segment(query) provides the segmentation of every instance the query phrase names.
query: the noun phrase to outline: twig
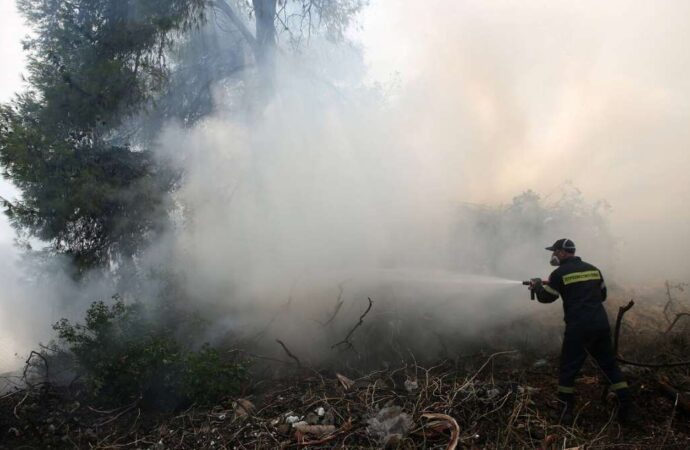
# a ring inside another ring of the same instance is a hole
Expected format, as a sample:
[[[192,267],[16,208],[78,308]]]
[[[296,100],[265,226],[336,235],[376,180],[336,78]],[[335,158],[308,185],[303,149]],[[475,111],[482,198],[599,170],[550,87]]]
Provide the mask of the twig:
[[[668,310],[671,306],[673,302],[673,298],[671,294],[669,281],[667,279],[665,282],[666,293],[667,297],[667,301],[663,309],[663,314],[667,321],[668,322],[670,322],[670,319],[668,317],[667,312]]]
[[[41,354],[37,352],[32,350],[29,355],[25,363],[25,366],[23,372],[22,379],[30,388],[34,386],[29,382],[28,377],[28,371],[31,366],[30,363],[33,357],[33,356],[37,356],[43,360],[45,367],[46,372],[44,373],[47,379],[49,372],[49,367],[47,359]]]
[[[130,411],[136,407],[141,400],[142,398],[141,396],[135,401],[129,405],[123,410],[114,416],[106,420],[99,423],[94,424],[95,427],[101,427],[116,420],[126,413]]]
[[[302,366],[301,362],[300,361],[287,347],[284,343],[284,342],[276,338],[276,342],[281,345],[286,354],[296,362],[297,366],[301,368]]]
[[[342,298],[344,291],[344,283],[350,280],[346,280],[338,284],[339,292],[334,309],[333,313],[327,321],[323,323],[317,321],[323,328],[330,324],[334,320],[344,303]]]
[[[13,410],[14,416],[18,419],[20,419],[18,414],[17,412],[18,408],[22,405],[29,395],[31,391],[27,390],[25,395],[24,396],[15,406]]]
[[[367,308],[364,313],[360,316],[359,320],[349,332],[343,340],[339,342],[332,345],[330,349],[333,349],[340,345],[347,345],[347,348],[352,348],[353,344],[351,343],[350,339],[355,330],[363,324],[364,317],[368,314],[371,309],[373,305],[373,301],[369,297],[368,300],[369,303]]]
[[[677,313],[675,318],[664,333],[664,334],[668,334],[673,328],[679,320],[680,318],[685,317],[690,317],[690,313]]]
[[[486,366],[497,356],[507,354],[516,353],[518,350],[511,350],[505,351],[497,352],[489,356],[487,360],[476,372],[470,379],[466,380],[463,384],[459,389],[460,390],[464,389],[472,383]]]

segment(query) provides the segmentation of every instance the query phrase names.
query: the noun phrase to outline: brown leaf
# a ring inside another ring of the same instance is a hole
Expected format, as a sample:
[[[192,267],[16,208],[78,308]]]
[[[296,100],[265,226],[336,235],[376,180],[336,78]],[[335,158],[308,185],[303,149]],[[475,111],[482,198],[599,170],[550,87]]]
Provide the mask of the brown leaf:
[[[251,415],[255,409],[255,405],[249,400],[240,398],[234,402],[235,412],[235,417],[240,418],[247,417]]]
[[[352,386],[356,383],[352,380],[351,380],[343,375],[336,373],[336,376],[338,380],[346,391],[352,388]]]
[[[332,433],[336,430],[335,426],[331,425],[297,425],[295,428],[297,433],[303,434],[309,434],[317,437],[321,437]]]
[[[450,416],[444,414],[434,413],[426,413],[421,416],[427,419],[447,421],[452,428],[451,435],[451,439],[447,447],[447,450],[455,450],[458,444],[459,438],[460,428],[456,420]]]

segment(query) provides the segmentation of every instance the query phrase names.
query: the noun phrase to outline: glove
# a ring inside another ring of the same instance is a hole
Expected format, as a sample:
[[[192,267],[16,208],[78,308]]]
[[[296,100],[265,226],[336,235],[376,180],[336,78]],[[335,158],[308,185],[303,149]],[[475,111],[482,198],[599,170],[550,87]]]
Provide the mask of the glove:
[[[530,280],[530,289],[533,290],[537,290],[535,291],[541,290],[543,284],[541,278],[533,278],[531,279]]]

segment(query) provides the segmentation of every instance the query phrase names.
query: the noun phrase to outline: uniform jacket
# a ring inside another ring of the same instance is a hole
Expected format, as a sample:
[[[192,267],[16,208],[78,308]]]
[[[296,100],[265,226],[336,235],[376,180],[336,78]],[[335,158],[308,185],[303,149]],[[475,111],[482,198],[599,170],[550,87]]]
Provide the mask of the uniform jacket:
[[[552,272],[549,278],[549,283],[536,291],[538,301],[545,303],[554,302],[559,296],[563,299],[564,317],[566,324],[566,330],[600,330],[609,329],[608,317],[602,303],[606,300],[607,292],[603,276],[600,270],[594,266],[583,261],[578,257],[570,257],[562,262],[558,268]]]

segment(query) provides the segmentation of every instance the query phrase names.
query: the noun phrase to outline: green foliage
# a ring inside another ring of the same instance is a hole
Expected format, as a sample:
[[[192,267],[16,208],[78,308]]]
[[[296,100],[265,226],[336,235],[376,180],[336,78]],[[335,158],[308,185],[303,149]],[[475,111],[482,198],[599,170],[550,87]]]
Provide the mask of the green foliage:
[[[245,366],[238,364],[229,364],[222,359],[220,351],[205,344],[198,352],[190,352],[186,355],[181,388],[185,397],[201,402],[212,402],[225,396],[229,393],[237,393],[240,388],[240,383],[245,379],[246,373]]]
[[[55,132],[62,126],[82,130],[104,126],[111,128],[117,124],[124,108],[138,105],[160,89],[165,73],[164,47],[169,43],[170,32],[189,28],[203,17],[204,0],[18,0],[18,8],[32,26],[35,36],[24,42],[29,58],[29,81],[42,107],[41,115],[55,125]]]
[[[18,8],[32,27],[33,34],[24,43],[28,61],[27,90],[10,103],[0,106],[0,163],[5,175],[21,190],[21,201],[0,200],[17,231],[50,244],[49,252],[68,255],[80,273],[95,266],[122,267],[122,259],[133,258],[164,227],[170,207],[168,195],[180,179],[147,151],[162,125],[172,119],[190,125],[210,113],[213,107],[212,85],[233,75],[247,65],[246,52],[261,52],[241,20],[212,27],[201,27],[213,1],[203,0],[18,0]],[[256,19],[255,8],[277,11],[274,18],[256,26],[256,40],[271,48],[275,40],[275,23],[280,23],[295,45],[318,30],[339,41],[355,16],[367,2],[363,0],[316,1],[234,0],[225,9],[243,11]],[[258,37],[261,30],[268,36],[263,42]],[[171,67],[166,63],[166,55],[174,58]],[[233,33],[242,27],[246,34]]]
[[[16,228],[51,244],[54,251],[71,256],[79,269],[85,269],[111,261],[122,255],[134,255],[141,245],[162,228],[166,210],[166,194],[175,180],[174,175],[157,166],[150,153],[133,151],[126,147],[109,145],[99,140],[59,139],[51,141],[33,121],[28,113],[17,112],[10,107],[1,107],[0,112],[0,160],[6,175],[22,190],[22,201],[4,203],[7,215]]]
[[[169,407],[189,402],[213,402],[225,396],[237,393],[245,376],[245,368],[241,362],[225,360],[218,351],[206,344],[196,351],[180,343],[179,322],[175,329],[155,319],[152,310],[139,303],[125,304],[120,298],[115,298],[115,302],[110,306],[101,301],[93,303],[87,312],[83,324],[73,324],[64,318],[54,325],[60,339],[75,356],[76,360],[88,383],[92,394],[107,401],[120,402],[141,396],[145,402],[155,406]],[[194,317],[186,317],[185,322],[194,322]],[[187,335],[183,338],[188,342],[191,338]]]
[[[166,214],[166,196],[175,182],[175,176],[156,164],[151,154],[118,138],[117,129],[125,118],[135,113],[163,88],[166,72],[164,50],[170,40],[171,33],[188,29],[201,20],[206,0],[19,0],[18,7],[34,30],[24,44],[28,59],[28,89],[9,104],[0,106],[0,162],[5,174],[21,191],[22,201],[2,201],[7,213],[18,230],[52,244],[52,251],[71,256],[79,270],[112,263],[123,257],[134,256],[144,243],[159,231]]]

